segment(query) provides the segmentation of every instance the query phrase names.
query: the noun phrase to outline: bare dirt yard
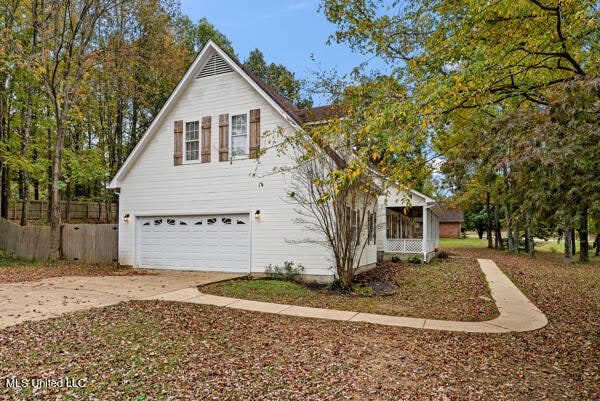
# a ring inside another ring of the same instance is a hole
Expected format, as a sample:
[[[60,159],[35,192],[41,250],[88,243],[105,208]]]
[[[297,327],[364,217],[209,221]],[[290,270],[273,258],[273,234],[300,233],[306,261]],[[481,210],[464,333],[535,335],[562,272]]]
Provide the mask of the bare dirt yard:
[[[336,322],[248,312],[224,308],[160,301],[129,302],[44,321],[26,323],[0,331],[0,399],[31,400],[53,399],[126,400],[237,400],[241,399],[296,400],[600,400],[600,264],[596,261],[586,265],[562,266],[559,255],[541,254],[536,260],[482,249],[455,249],[454,253],[469,257],[492,258],[548,317],[550,323],[543,329],[531,332],[502,334],[470,334],[388,327],[362,323]],[[433,290],[430,297],[438,297],[441,308],[443,296]]]

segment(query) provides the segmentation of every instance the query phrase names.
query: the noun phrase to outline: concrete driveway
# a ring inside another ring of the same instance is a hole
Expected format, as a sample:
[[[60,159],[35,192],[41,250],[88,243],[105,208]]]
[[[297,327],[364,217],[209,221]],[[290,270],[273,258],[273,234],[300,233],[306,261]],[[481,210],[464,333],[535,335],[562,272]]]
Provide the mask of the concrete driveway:
[[[244,274],[237,274],[151,270],[148,275],[119,276],[76,276],[58,277],[29,282],[5,284],[0,284],[0,329],[29,320],[40,320],[58,316],[65,313],[97,307],[102,307],[130,300],[169,298],[168,293],[188,288],[194,288],[198,285],[239,277]]]

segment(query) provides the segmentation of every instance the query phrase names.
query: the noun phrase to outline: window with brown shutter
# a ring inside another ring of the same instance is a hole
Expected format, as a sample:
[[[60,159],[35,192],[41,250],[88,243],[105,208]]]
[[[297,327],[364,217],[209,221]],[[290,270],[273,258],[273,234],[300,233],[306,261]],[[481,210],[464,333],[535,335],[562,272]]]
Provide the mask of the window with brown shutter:
[[[232,115],[230,121],[230,158],[235,159],[244,158],[248,157],[248,116],[247,112],[242,114]]]
[[[174,151],[173,158],[175,166],[181,165],[183,160],[183,120],[179,120],[174,122]]]
[[[189,122],[185,122],[185,133],[184,150],[185,148],[184,156],[185,154],[184,161],[198,161],[200,158],[200,134],[199,121],[191,121]]]
[[[260,153],[260,109],[254,109],[250,111],[250,133],[249,144],[250,158],[257,158]]]
[[[201,150],[201,163],[209,163],[211,160],[211,117],[207,116],[202,118],[202,127]]]
[[[219,117],[219,161],[225,161],[229,160],[229,114],[220,114]]]

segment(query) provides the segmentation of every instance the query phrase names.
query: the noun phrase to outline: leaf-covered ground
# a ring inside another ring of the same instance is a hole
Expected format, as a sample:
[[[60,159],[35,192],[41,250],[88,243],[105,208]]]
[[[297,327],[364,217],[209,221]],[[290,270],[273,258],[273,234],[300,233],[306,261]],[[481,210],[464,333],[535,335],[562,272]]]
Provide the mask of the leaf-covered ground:
[[[463,321],[479,321],[488,320],[498,316],[498,311],[490,296],[484,276],[475,258],[442,259],[428,264],[393,263],[389,262],[357,277],[358,294],[341,294],[312,291],[301,284],[290,283],[271,280],[250,280],[244,279],[201,286],[201,291],[210,294],[261,301],[354,311],[389,315]],[[365,296],[360,291],[360,285],[382,282],[395,287],[395,294],[386,296]]]
[[[118,275],[126,275],[149,274],[147,271],[119,266],[115,264],[98,264],[63,261],[41,263],[39,262],[33,263],[14,261],[5,261],[4,265],[0,264],[0,283],[8,283],[32,281],[37,280],[54,277],[69,276],[95,276]]]
[[[0,331],[0,399],[181,400],[217,399],[314,400],[320,399],[391,400],[600,400],[600,268],[598,263],[565,268],[550,254],[537,261],[484,250],[461,250],[475,256],[492,258],[549,318],[549,326],[533,332],[501,334],[470,334],[388,327],[360,323],[336,322],[248,312],[200,305],[156,301],[134,302],[73,314],[57,319],[23,324]],[[86,385],[80,389],[5,389],[5,377],[58,379],[65,376]]]

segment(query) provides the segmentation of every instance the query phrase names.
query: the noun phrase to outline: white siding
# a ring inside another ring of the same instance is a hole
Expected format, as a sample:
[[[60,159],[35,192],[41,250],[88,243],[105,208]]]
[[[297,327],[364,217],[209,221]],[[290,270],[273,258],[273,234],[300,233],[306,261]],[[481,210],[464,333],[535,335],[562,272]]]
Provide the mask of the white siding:
[[[306,230],[304,226],[291,222],[295,218],[294,205],[285,201],[290,179],[281,174],[267,174],[262,179],[250,177],[257,167],[256,160],[252,159],[218,162],[218,133],[219,115],[224,113],[235,114],[257,108],[261,108],[261,131],[274,130],[280,126],[291,133],[294,129],[241,76],[234,72],[207,78],[191,80],[161,121],[156,126],[156,130],[125,176],[121,178],[120,215],[129,214],[132,218],[129,223],[121,222],[119,236],[119,256],[121,264],[138,265],[139,259],[136,250],[136,216],[229,214],[249,213],[251,217],[251,272],[262,272],[268,264],[282,264],[286,259],[302,263],[306,268],[306,275],[332,275],[330,252],[326,248],[312,244],[290,244],[285,240],[297,240],[316,235]],[[190,121],[201,120],[203,116],[212,116],[211,141],[211,162],[186,164],[179,166],[173,166],[173,122],[177,120]],[[273,167],[281,165],[282,161],[272,150],[262,157],[256,175],[272,172]],[[255,210],[261,210],[261,219],[254,219]],[[261,147],[268,146],[263,139]],[[259,188],[259,181],[263,182],[263,186]]]

